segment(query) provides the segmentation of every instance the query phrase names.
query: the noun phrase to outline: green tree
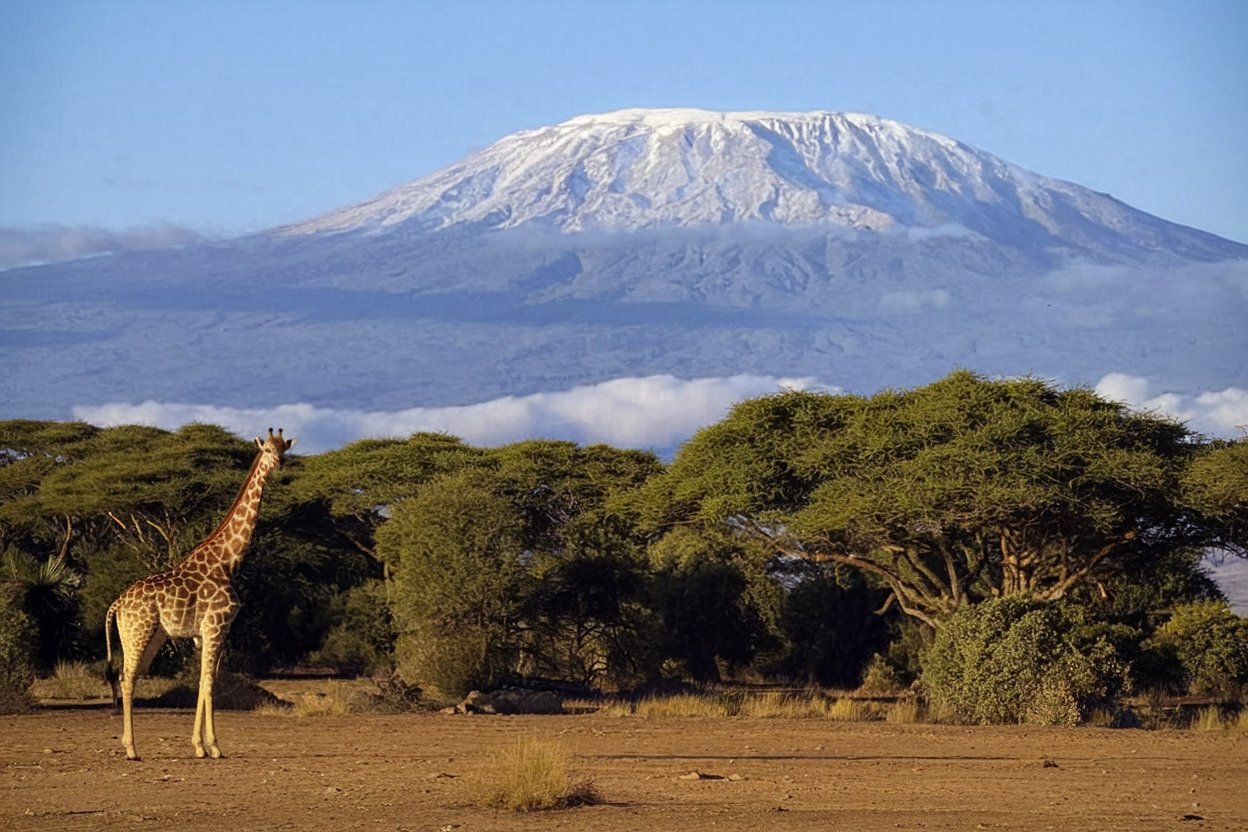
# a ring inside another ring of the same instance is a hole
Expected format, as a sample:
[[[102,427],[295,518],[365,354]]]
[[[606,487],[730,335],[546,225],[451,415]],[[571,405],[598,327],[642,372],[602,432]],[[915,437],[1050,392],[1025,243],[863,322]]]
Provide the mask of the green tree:
[[[723,531],[676,527],[664,535],[648,549],[653,588],[651,602],[662,621],[661,654],[681,664],[685,674],[698,681],[720,681],[720,666],[739,667],[749,664],[760,653],[778,644],[777,623],[784,589],[766,573],[770,555],[751,542],[735,539]]]
[[[376,550],[376,532],[389,516],[393,505],[413,495],[420,486],[438,477],[479,463],[485,452],[464,444],[457,438],[443,434],[417,433],[406,439],[366,439],[306,459],[288,491],[277,498],[287,507],[291,523],[301,534],[329,547],[348,547],[381,563],[381,559]]]
[[[1155,415],[1134,413],[1083,388],[1061,390],[1035,378],[990,381],[961,370],[934,384],[908,391],[886,391],[870,398],[791,392],[744,402],[720,423],[698,432],[653,486],[646,521],[655,530],[681,523],[727,524],[766,542],[779,554],[858,568],[888,586],[894,602],[906,613],[935,627],[963,605],[988,598],[1021,596],[1056,601],[1080,586],[1105,581],[1127,556],[1149,557],[1180,547],[1218,546],[1242,551],[1245,542],[1233,528],[1208,516],[1183,495],[1182,477],[1203,446],[1183,425]]]
[[[511,673],[515,666],[517,636],[529,580],[522,543],[523,521],[508,500],[488,491],[463,472],[427,483],[412,497],[395,504],[390,520],[378,530],[378,552],[394,569],[393,613],[398,634],[397,656],[405,678],[450,699],[461,696],[474,687],[489,686]]]
[[[393,604],[400,664],[421,685],[449,696],[518,676],[549,676],[583,682],[639,672],[648,663],[640,634],[649,624],[643,604],[644,563],[630,534],[630,523],[609,507],[615,494],[634,487],[659,468],[653,455],[594,446],[582,448],[567,442],[532,441],[490,451],[473,465],[425,483],[410,498],[393,504],[389,520],[377,529],[377,552],[394,571]]]

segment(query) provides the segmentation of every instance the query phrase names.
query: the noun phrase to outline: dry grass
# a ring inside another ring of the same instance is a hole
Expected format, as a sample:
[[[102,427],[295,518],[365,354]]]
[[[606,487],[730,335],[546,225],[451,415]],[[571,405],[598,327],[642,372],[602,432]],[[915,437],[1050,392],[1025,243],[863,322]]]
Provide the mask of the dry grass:
[[[1192,728],[1199,731],[1219,731],[1224,729],[1226,725],[1219,708],[1215,705],[1209,705],[1199,710],[1193,719]]]
[[[1240,733],[1248,731],[1248,708],[1240,708],[1237,713],[1229,714],[1217,705],[1208,705],[1196,713],[1191,722],[1191,729],[1198,731],[1227,731]]]
[[[896,700],[888,705],[884,713],[884,718],[886,722],[898,724],[914,724],[920,722],[921,710],[917,698],[910,697]]]
[[[873,703],[847,698],[841,698],[834,701],[828,710],[826,718],[835,721],[855,722],[868,721],[878,719],[878,712]]]
[[[103,676],[86,663],[75,661],[58,661],[51,677],[38,680],[32,686],[31,693],[38,699],[67,700],[87,700],[111,697],[111,691]]]
[[[744,698],[738,712],[740,716],[754,718],[828,718],[834,706],[828,698],[817,692],[809,692],[799,693],[772,691]]]
[[[337,680],[333,680],[315,690],[304,690],[286,697],[282,697],[280,702],[266,702],[256,707],[255,712],[267,715],[275,715],[295,717],[314,717],[358,713],[364,710],[358,693],[349,685]]]
[[[527,737],[492,755],[470,780],[479,804],[489,808],[525,811],[562,809],[599,803],[602,799],[592,781],[573,778],[569,772],[569,753],[560,746]]]
[[[846,697],[832,698],[817,690],[803,692],[785,691],[768,691],[752,695],[738,691],[694,694],[687,693],[634,700],[616,700],[605,702],[566,702],[568,708],[594,712],[601,716],[655,718],[709,718],[738,717],[750,719],[819,719],[835,721],[873,721],[884,719],[895,722],[918,722],[919,706],[915,700],[907,699],[888,705]]]

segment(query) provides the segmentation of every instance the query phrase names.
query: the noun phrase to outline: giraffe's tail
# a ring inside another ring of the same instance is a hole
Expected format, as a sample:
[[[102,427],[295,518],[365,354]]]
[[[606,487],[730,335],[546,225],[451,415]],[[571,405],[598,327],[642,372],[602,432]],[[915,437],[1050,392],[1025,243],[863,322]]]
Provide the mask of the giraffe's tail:
[[[120,701],[119,681],[120,677],[112,662],[111,634],[116,613],[117,602],[114,602],[109,608],[106,614],[105,626],[106,648],[106,661],[104,670],[105,678],[111,688],[115,709]]]
[[[107,610],[105,623],[106,653],[108,665],[110,668],[112,664],[111,633],[116,613],[116,601]]]

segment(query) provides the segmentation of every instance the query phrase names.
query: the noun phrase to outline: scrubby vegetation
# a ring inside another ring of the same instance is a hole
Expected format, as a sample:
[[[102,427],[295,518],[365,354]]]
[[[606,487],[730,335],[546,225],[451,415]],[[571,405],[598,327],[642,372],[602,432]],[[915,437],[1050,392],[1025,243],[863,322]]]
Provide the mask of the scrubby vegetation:
[[[517,811],[537,811],[572,808],[601,802],[602,798],[591,780],[575,778],[570,772],[569,756],[562,746],[529,738],[519,740],[510,746],[494,753],[473,777],[473,791],[480,803],[489,808]]]
[[[407,710],[416,698],[451,702],[471,689],[536,681],[583,693],[638,689],[668,680],[829,686],[902,700],[864,706],[873,718],[916,719],[920,712],[960,721],[1069,723],[1107,719],[1128,692],[1240,699],[1248,686],[1248,622],[1234,614],[1199,565],[1204,551],[1248,555],[1248,441],[1208,441],[1167,418],[1133,413],[1084,389],[1060,389],[1036,379],[991,381],[961,371],[927,387],[863,397],[792,392],[750,400],[696,435],[666,464],[652,453],[541,440],[482,450],[441,434],[362,442],[295,460],[270,483],[249,555],[235,583],[244,606],[230,636],[229,669],[255,675],[299,665],[382,679],[381,706]],[[104,609],[131,580],[172,564],[214,526],[229,505],[251,461],[251,445],[214,426],[97,428],[79,423],[0,421],[0,708],[24,708],[30,679],[102,659]],[[737,701],[736,714],[848,713],[863,703],[786,697]],[[189,645],[172,645],[158,657],[154,672],[173,676],[192,658]]]

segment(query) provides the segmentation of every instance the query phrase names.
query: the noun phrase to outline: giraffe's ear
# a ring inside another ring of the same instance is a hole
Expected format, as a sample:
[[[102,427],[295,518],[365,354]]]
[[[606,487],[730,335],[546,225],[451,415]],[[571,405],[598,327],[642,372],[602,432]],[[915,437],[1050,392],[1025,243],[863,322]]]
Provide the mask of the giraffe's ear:
[[[263,444],[260,438],[256,437],[254,441],[258,449],[262,449],[263,448]]]
[[[288,441],[286,446],[286,450],[288,450],[294,446],[298,440],[298,437],[293,437]]]

